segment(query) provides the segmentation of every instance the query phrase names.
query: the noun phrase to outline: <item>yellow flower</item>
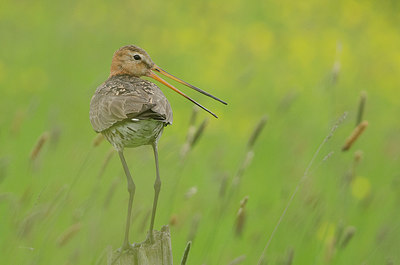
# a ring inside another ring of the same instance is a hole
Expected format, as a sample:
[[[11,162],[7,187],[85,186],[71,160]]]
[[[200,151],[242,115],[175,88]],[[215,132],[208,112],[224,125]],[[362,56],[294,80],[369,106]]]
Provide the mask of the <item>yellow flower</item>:
[[[351,186],[352,194],[355,198],[360,199],[360,200],[365,198],[370,194],[371,186],[370,182],[367,178],[358,176],[352,181]]]

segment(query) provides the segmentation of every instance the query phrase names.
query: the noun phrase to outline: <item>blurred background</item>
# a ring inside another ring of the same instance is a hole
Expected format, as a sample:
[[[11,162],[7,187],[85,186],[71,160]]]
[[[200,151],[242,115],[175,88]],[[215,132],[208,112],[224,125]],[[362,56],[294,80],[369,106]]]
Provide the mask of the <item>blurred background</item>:
[[[109,143],[96,137],[88,118],[90,100],[95,90],[108,76],[112,55],[121,45],[134,44],[144,48],[158,65],[175,75],[227,101],[225,106],[176,84],[181,89],[219,115],[218,121],[200,109],[194,119],[192,104],[159,83],[174,109],[174,124],[165,129],[159,145],[162,186],[155,226],[170,225],[175,264],[179,262],[188,239],[194,241],[187,264],[257,264],[278,220],[298,184],[299,189],[265,252],[263,264],[398,264],[400,260],[400,162],[400,79],[400,5],[398,1],[316,1],[246,1],[242,0],[170,1],[143,0],[135,1],[23,1],[6,0],[0,3],[0,258],[1,264],[105,264],[108,245],[115,249],[122,244],[128,196],[125,177],[119,160]],[[136,184],[131,243],[145,240],[153,196],[155,172],[152,150],[149,146],[126,150],[126,157]],[[365,101],[361,120],[368,120],[369,126],[348,151],[342,153],[341,148],[357,124],[360,101]],[[333,128],[337,129],[317,154],[304,181],[300,182],[318,147]],[[247,143],[263,116],[267,123],[252,146]],[[335,128],[336,124],[345,111],[348,116]],[[191,132],[198,136],[193,146],[192,141]]]

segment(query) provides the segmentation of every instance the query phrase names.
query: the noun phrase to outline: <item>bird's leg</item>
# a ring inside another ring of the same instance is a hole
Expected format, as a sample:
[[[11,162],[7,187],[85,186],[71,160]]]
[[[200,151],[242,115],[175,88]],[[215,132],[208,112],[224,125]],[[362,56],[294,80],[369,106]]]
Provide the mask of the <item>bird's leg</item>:
[[[154,185],[154,189],[155,191],[153,205],[151,220],[150,224],[149,237],[150,243],[154,242],[153,232],[155,215],[156,213],[158,199],[161,186],[161,182],[159,173],[158,154],[157,141],[155,141],[152,145],[154,153],[155,162],[156,168],[156,179]]]
[[[118,151],[127,179],[128,189],[129,195],[129,199],[127,215],[125,233],[124,241],[123,243],[122,250],[128,249],[132,246],[129,243],[129,232],[130,228],[131,220],[132,205],[135,192],[135,185],[132,178],[125,160],[123,153],[123,151]]]

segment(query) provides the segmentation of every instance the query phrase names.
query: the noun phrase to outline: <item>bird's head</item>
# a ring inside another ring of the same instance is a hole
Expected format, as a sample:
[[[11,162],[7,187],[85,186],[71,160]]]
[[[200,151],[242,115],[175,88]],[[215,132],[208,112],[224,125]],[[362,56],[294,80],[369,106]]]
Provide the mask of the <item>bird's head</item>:
[[[122,47],[115,52],[112,61],[111,67],[110,76],[119,75],[128,75],[136,77],[140,77],[145,76],[150,77],[160,82],[186,98],[198,106],[205,110],[211,114],[215,117],[217,117],[216,115],[204,107],[158,76],[155,72],[157,72],[191,88],[220,102],[226,105],[227,103],[200,89],[170,74],[162,69],[153,62],[147,52],[141,48],[133,45],[128,45]]]
[[[112,61],[110,75],[112,76],[114,75],[125,74],[137,77],[148,76],[155,64],[151,59],[147,52],[139,47],[132,45],[127,45],[129,46],[124,46],[117,50],[114,54]]]

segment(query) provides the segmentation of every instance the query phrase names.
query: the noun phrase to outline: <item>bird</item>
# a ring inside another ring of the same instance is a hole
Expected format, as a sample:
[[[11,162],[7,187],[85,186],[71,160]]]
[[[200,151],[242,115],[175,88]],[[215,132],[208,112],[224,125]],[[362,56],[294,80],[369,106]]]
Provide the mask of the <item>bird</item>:
[[[151,145],[153,150],[156,170],[156,178],[154,184],[154,196],[149,231],[144,242],[152,244],[154,240],[153,230],[161,184],[158,157],[158,142],[165,127],[172,124],[173,116],[171,105],[159,87],[153,83],[141,77],[149,77],[165,85],[215,117],[219,118],[215,114],[167,82],[155,73],[159,73],[226,105],[226,102],[170,74],[154,63],[146,51],[136,45],[127,45],[117,49],[112,58],[109,78],[97,88],[91,100],[89,115],[91,124],[95,132],[100,133],[107,139],[118,153],[126,177],[129,196],[124,238],[122,246],[122,251],[134,247],[129,242],[129,236],[132,208],[136,187],[124,156],[124,149],[147,145]]]

